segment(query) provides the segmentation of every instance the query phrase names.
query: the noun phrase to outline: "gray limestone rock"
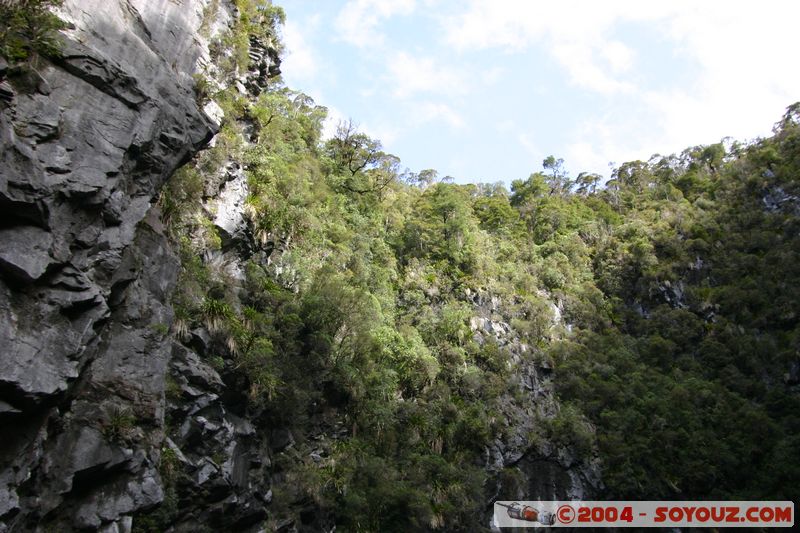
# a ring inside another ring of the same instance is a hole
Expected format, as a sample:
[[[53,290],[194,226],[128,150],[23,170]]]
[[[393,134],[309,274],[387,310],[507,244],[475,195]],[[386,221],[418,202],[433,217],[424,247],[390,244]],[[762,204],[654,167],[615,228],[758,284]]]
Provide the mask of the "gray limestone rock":
[[[219,126],[196,103],[193,87],[198,58],[208,55],[208,40],[198,34],[207,0],[68,0],[58,14],[69,26],[61,36],[62,54],[51,62],[44,59],[33,70],[0,63],[0,296],[0,420],[14,419],[17,429],[5,438],[0,453],[0,531],[30,530],[46,514],[53,530],[67,531],[73,528],[130,531],[134,513],[157,505],[164,497],[157,466],[163,441],[165,379],[172,350],[170,297],[179,266],[153,205],[166,179],[210,140]],[[225,2],[222,11],[233,8]]]
[[[15,132],[21,137],[30,137],[38,143],[57,138],[60,132],[61,122],[61,109],[57,102],[43,95],[36,94],[28,98],[24,98],[19,100],[16,112]]]
[[[0,242],[4,243],[0,250],[0,272],[10,280],[30,283],[40,278],[55,261],[51,254],[53,243],[53,237],[51,233],[33,226],[25,226],[0,230]]]
[[[479,291],[473,295],[470,291],[466,296],[473,302],[475,314],[470,320],[470,327],[477,342],[492,341],[508,354],[514,377],[519,389],[518,394],[506,394],[501,397],[499,406],[506,428],[484,451],[484,467],[489,475],[487,483],[492,500],[526,499],[535,500],[582,498],[595,494],[601,486],[599,465],[590,458],[576,458],[573,450],[552,445],[542,434],[542,422],[555,416],[560,408],[553,387],[549,361],[521,340],[519,333],[512,326],[514,318],[504,306],[500,298]],[[519,483],[514,486],[504,486],[502,472],[513,471]],[[553,302],[554,314],[559,309]]]
[[[213,222],[217,228],[222,240],[223,249],[229,247],[232,241],[237,238],[242,238],[242,234],[246,231],[246,222],[243,215],[244,204],[248,194],[247,177],[240,168],[234,175],[232,179],[224,184],[219,194],[211,203],[211,207],[215,214]]]

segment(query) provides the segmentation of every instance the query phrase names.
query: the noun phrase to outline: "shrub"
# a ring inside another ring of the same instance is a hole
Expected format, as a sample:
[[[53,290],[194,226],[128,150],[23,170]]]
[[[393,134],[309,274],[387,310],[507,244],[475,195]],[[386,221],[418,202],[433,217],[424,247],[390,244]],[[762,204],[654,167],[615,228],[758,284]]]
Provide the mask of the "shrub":
[[[11,61],[23,61],[27,59],[33,61],[40,55],[47,56],[57,56],[60,49],[56,34],[58,30],[62,29],[66,26],[61,19],[50,11],[62,5],[64,0],[2,0],[0,4],[0,54]]]

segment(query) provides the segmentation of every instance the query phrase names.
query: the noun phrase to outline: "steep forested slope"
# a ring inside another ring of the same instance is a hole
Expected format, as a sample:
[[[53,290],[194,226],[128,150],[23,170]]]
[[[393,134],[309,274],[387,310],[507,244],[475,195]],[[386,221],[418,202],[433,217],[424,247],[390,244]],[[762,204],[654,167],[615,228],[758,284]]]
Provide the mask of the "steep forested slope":
[[[601,290],[608,309],[592,316],[606,323],[583,326],[577,316],[574,336],[550,346],[558,365],[560,397],[578,406],[595,424],[610,495],[632,497],[796,498],[798,473],[798,342],[798,253],[800,249],[798,187],[798,106],[794,104],[776,127],[774,137],[745,145],[688,148],[682,155],[624,164],[601,196],[622,218],[595,241],[592,261],[596,288]]]
[[[608,498],[795,498],[798,449],[798,186],[800,126],[795,105],[776,126],[774,137],[747,144],[729,143],[689,148],[681,154],[622,164],[604,186],[597,175],[567,176],[559,159],[547,158],[543,170],[510,186],[437,182],[435,171],[409,172],[375,140],[342,123],[331,140],[319,139],[324,111],[303,95],[277,85],[238,112],[251,118],[253,144],[240,153],[250,186],[244,212],[258,252],[247,265],[243,293],[198,262],[178,293],[180,314],[196,324],[206,321],[235,348],[218,363],[248,369],[251,396],[282,422],[302,426],[311,413],[332,409],[348,430],[322,461],[296,475],[338,522],[353,528],[468,527],[487,499],[484,455],[498,435],[515,432],[504,411],[508,403],[536,405],[536,399],[521,394],[517,377],[527,363],[552,376],[561,404],[549,413],[530,412],[531,431],[523,437],[528,451],[557,446],[584,460],[599,456],[605,488],[596,493]],[[525,348],[516,354],[482,332],[478,301],[493,301],[491,312]],[[203,243],[186,243],[192,257],[217,240],[209,221],[184,217],[175,231],[205,236]],[[523,497],[527,480],[513,493],[517,468],[513,462],[501,471],[509,497]],[[171,195],[188,189],[175,181]]]

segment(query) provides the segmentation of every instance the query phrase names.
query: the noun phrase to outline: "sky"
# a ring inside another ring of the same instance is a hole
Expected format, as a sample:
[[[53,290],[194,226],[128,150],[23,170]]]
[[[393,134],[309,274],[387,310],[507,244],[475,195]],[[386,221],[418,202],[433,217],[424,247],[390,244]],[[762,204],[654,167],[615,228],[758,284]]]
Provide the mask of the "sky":
[[[768,135],[789,105],[800,99],[800,1],[768,1],[516,0],[274,0],[285,9],[283,77],[288,87],[303,91],[330,110],[325,132],[330,135],[339,121],[350,119],[413,171],[432,168],[461,182],[510,182],[542,169],[542,160],[550,154],[565,160],[565,167],[573,176],[585,171],[609,175],[611,169],[627,161],[677,153],[690,146],[720,142],[726,136],[743,142]]]

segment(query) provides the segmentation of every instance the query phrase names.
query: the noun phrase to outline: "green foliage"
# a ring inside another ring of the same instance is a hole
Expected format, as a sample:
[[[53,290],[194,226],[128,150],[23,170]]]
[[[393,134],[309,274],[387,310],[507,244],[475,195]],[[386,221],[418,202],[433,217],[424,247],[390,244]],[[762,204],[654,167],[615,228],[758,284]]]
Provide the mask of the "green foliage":
[[[194,166],[186,165],[177,171],[162,190],[159,200],[163,221],[172,227],[179,227],[182,222],[187,222],[184,218],[188,216],[192,210],[198,208],[203,192],[203,177]]]
[[[791,499],[797,497],[797,469],[776,466],[797,464],[798,399],[783,377],[797,353],[800,264],[796,199],[800,169],[800,106],[794,106],[776,127],[775,135],[727,153],[723,144],[690,148],[681,154],[622,164],[603,188],[597,175],[583,173],[573,179],[555,156],[543,160],[543,171],[512,183],[510,194],[502,185],[463,185],[439,181],[432,169],[415,174],[401,169],[399,160],[348,121],[328,141],[320,135],[327,111],[306,95],[276,84],[253,100],[230,90],[212,95],[227,114],[217,146],[174,176],[161,198],[163,214],[180,243],[182,273],[175,301],[178,333],[203,324],[214,336],[213,366],[244,387],[251,408],[268,427],[291,426],[300,434],[320,416],[340,428],[341,438],[315,464],[281,463],[282,472],[346,531],[473,530],[484,513],[485,449],[506,430],[503,406],[530,401],[513,379],[520,363],[552,368],[561,406],[551,418],[540,417],[528,441],[532,451],[544,449],[545,440],[586,460],[598,453],[609,498],[635,499],[740,498]],[[202,254],[221,245],[200,205],[207,183],[229,159],[244,168],[248,177],[247,220],[257,249],[242,279],[227,279]],[[243,67],[250,36],[273,37],[283,12],[240,0],[240,19],[227,41],[237,70]],[[476,328],[479,319],[511,323],[514,338],[528,347],[514,356],[501,339]],[[776,207],[764,209],[767,195],[784,198]],[[246,145],[238,121],[253,124]]]
[[[396,156],[383,152],[380,141],[372,139],[365,134],[358,132],[352,121],[339,123],[334,136],[325,143],[325,153],[328,158],[327,177],[335,188],[352,195],[381,197],[385,189],[398,180],[400,171],[399,166],[400,160]]]
[[[222,47],[230,52],[229,56],[230,62],[224,61],[221,65],[224,70],[231,74],[237,72],[245,72],[249,64],[249,54],[251,38],[267,41],[280,52],[283,48],[277,37],[277,27],[285,21],[285,13],[283,9],[263,0],[235,0],[234,4],[238,12],[234,26],[222,39]]]
[[[169,332],[169,328],[166,324],[160,323],[151,324],[151,329],[157,334],[162,337],[166,336]]]
[[[173,483],[178,473],[180,467],[178,455],[174,448],[166,446],[161,449],[161,454],[159,466],[159,473],[166,484],[169,485]]]
[[[182,394],[182,390],[180,384],[171,376],[173,375],[168,374],[165,379],[165,395],[168,400],[176,401],[179,400]]]
[[[55,56],[59,54],[60,48],[57,38],[57,31],[65,27],[63,21],[52,13],[53,9],[62,5],[63,0],[16,0],[0,2],[0,55],[11,61],[33,60],[38,56]]]
[[[510,232],[517,229],[518,223],[520,219],[519,212],[512,207],[508,193],[502,183],[495,186],[489,186],[483,187],[483,192],[473,201],[473,208],[475,215],[480,221],[481,228],[491,232]]]
[[[121,442],[127,440],[136,423],[136,419],[130,408],[126,407],[112,406],[108,411],[105,418],[102,422],[102,431],[104,435],[109,441],[116,442]]]
[[[471,207],[468,192],[465,188],[453,184],[439,183],[424,192],[419,199],[412,216],[406,223],[401,251],[404,257],[414,257],[427,259],[435,263],[440,263],[454,275],[474,273],[478,264],[475,247],[478,224]]]
[[[192,76],[195,83],[194,86],[198,105],[203,106],[212,98],[213,86],[207,77],[200,73],[196,73]]]
[[[207,38],[210,37],[211,26],[218,14],[220,5],[220,0],[211,0],[205,7],[203,11],[203,15],[200,28],[199,27],[198,33],[202,36]]]
[[[611,496],[623,498],[750,497],[757,494],[787,497],[797,493],[787,476],[776,475],[776,483],[764,483],[764,471],[775,472],[775,455],[782,455],[797,426],[787,418],[797,393],[784,385],[783,376],[796,350],[796,287],[781,280],[797,278],[797,236],[784,229],[798,225],[792,209],[765,209],[765,196],[780,188],[792,189],[797,173],[796,122],[786,118],[776,126],[776,135],[728,155],[721,144],[687,149],[681,156],[626,163],[616,170],[613,183],[599,195],[626,218],[624,225],[614,220],[601,239],[593,239],[592,266],[596,288],[584,281],[580,296],[568,298],[566,317],[580,328],[569,343],[552,344],[550,350],[557,363],[557,382],[562,399],[572,401],[597,427],[598,446],[605,465],[604,479]],[[766,407],[765,396],[779,399],[775,411]],[[595,309],[609,316],[599,322],[591,316]]]
[[[569,446],[573,448],[578,457],[590,456],[594,447],[594,433],[588,421],[583,418],[579,410],[568,403],[551,419],[545,419],[541,421],[545,428],[545,433],[549,441],[560,446]]]
[[[200,308],[200,314],[205,327],[212,333],[220,332],[228,326],[228,322],[232,319],[233,313],[229,306],[226,302],[213,298],[206,297],[203,301]]]

